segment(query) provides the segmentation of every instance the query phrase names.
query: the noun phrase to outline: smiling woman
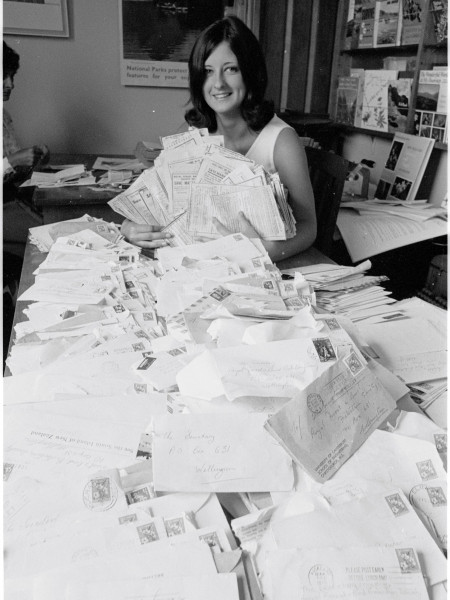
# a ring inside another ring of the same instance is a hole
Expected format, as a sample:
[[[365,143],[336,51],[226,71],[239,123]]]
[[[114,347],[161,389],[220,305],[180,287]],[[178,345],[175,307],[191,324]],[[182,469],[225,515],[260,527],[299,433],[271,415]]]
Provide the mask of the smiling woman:
[[[273,261],[290,257],[310,247],[316,238],[316,219],[313,195],[304,148],[294,129],[274,114],[273,103],[265,99],[267,80],[267,70],[262,50],[257,39],[248,27],[236,16],[229,16],[214,23],[205,29],[196,40],[189,59],[189,82],[192,107],[184,116],[190,126],[208,129],[210,133],[223,136],[225,147],[246,156],[263,167],[270,173],[278,173],[281,181],[289,191],[289,200],[296,222],[296,232],[293,238],[281,241],[261,240]],[[123,234],[131,241],[145,248],[156,248],[167,244],[163,233],[155,231],[153,226],[137,225],[127,220],[122,225]],[[260,237],[242,213],[239,218],[241,232],[250,238]],[[223,235],[230,233],[219,221],[214,220],[215,228]]]

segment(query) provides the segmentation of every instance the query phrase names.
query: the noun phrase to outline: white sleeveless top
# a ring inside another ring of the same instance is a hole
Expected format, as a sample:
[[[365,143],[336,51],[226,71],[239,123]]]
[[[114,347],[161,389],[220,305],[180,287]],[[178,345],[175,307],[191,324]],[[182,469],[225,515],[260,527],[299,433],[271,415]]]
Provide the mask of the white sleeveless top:
[[[246,157],[263,166],[269,173],[273,173],[276,171],[274,163],[274,150],[276,141],[280,132],[286,128],[294,129],[278,117],[275,114],[273,117],[261,131],[249,150],[246,154]]]

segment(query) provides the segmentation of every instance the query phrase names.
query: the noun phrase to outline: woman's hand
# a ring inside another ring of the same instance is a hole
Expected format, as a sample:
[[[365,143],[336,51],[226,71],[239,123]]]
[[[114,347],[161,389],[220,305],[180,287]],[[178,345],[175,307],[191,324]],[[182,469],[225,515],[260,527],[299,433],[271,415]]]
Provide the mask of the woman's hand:
[[[241,210],[238,214],[238,218],[240,229],[239,229],[242,234],[249,238],[259,238],[260,236],[245,216]],[[213,218],[212,222],[220,234],[225,236],[234,233],[226,228],[217,218]]]
[[[121,226],[121,232],[128,241],[143,248],[152,249],[167,246],[169,242],[167,241],[173,236],[170,232],[161,232],[162,226],[157,226],[136,224],[128,219],[125,219]]]

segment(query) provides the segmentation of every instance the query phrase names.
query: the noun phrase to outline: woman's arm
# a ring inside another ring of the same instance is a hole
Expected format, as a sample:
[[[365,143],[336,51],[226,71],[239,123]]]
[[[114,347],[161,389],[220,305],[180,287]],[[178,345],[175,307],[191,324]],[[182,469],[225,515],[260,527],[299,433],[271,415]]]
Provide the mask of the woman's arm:
[[[271,258],[275,262],[289,257],[309,248],[315,242],[317,230],[314,197],[309,175],[306,154],[298,136],[294,130],[286,128],[279,135],[276,142],[274,152],[274,164],[282,182],[289,192],[288,200],[296,220],[296,235],[292,238],[285,241],[269,242],[263,242]]]
[[[315,240],[317,229],[314,198],[307,163],[306,154],[295,131],[287,128],[280,132],[275,145],[274,154],[274,163],[282,182],[289,192],[288,200],[296,220],[296,233],[294,237],[284,241],[271,241],[261,240],[273,262],[282,260],[309,248]],[[240,213],[239,218],[241,226],[241,232],[248,237],[260,237],[244,215]],[[218,231],[224,235],[231,233],[215,218],[214,223]]]

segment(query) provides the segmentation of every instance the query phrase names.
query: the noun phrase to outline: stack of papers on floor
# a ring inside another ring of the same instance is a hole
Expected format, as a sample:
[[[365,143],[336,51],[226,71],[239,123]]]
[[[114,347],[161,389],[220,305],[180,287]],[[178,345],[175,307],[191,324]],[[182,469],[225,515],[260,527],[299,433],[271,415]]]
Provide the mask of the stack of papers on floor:
[[[90,220],[54,224],[49,236],[51,246],[34,273],[35,281],[17,300],[27,319],[15,326],[15,341],[7,364],[13,375],[4,379],[4,581],[6,597],[34,600],[158,597],[185,600],[297,599],[299,590],[310,599],[350,596],[356,598],[404,596],[416,600],[446,597],[446,431],[422,413],[399,411],[397,403],[408,395],[410,359],[419,368],[422,384],[442,375],[442,340],[435,316],[415,314],[421,305],[398,303],[396,325],[410,323],[423,344],[414,348],[409,339],[396,357],[376,341],[377,330],[392,323],[372,323],[376,315],[355,324],[341,313],[322,313],[314,300],[329,284],[357,282],[367,268],[336,267],[333,275],[319,268],[310,272],[311,285],[299,271],[286,282],[259,242],[236,234],[208,242],[158,250],[157,259],[149,259],[109,229],[109,224]]]
[[[277,174],[270,175],[259,165],[239,154],[224,148],[222,136],[210,136],[206,130],[193,129],[188,132],[162,138],[163,150],[155,160],[154,166],[148,169],[125,191],[109,202],[110,206],[121,215],[137,223],[164,226],[166,230],[173,233],[172,245],[191,243],[198,238],[216,238],[220,236],[213,223],[213,218],[217,218],[231,233],[240,231],[238,216],[241,211],[263,239],[271,240],[283,240],[295,236],[295,221],[287,200],[287,194]]]

